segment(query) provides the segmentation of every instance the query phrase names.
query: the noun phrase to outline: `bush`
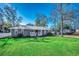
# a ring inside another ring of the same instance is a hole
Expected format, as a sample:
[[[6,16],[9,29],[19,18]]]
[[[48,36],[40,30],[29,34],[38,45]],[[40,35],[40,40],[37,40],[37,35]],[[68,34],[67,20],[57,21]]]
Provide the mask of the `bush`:
[[[49,36],[56,35],[50,32],[46,34],[48,35],[46,36]]]
[[[23,37],[23,34],[18,34],[18,37]]]

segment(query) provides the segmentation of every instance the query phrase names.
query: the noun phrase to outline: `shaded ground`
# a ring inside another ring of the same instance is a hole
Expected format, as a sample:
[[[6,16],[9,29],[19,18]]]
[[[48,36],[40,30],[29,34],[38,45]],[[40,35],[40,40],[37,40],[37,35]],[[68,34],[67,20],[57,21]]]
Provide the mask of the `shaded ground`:
[[[0,39],[0,55],[8,55],[15,56],[13,55],[18,56],[18,55],[21,56],[50,56],[48,55],[53,56],[67,56],[65,55],[69,56],[73,55],[77,56],[78,55],[79,57],[79,38],[72,38],[58,37],[38,37],[36,38],[6,38]],[[4,46],[5,41],[6,43]]]

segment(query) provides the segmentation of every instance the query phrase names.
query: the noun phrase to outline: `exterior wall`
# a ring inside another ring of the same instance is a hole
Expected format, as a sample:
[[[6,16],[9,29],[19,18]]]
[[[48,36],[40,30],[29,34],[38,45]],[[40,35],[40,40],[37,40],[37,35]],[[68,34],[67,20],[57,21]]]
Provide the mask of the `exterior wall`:
[[[48,31],[46,30],[42,30],[42,35],[47,35]]]
[[[34,32],[30,32],[30,36],[36,36],[36,33]]]
[[[24,29],[23,34],[23,36],[29,36],[30,35],[28,30]]]
[[[45,29],[44,31],[44,35],[46,35],[47,34]]]
[[[42,30],[39,30],[38,32],[38,36],[42,36]]]
[[[76,32],[73,34],[79,35],[79,29],[76,29]]]
[[[11,35],[12,37],[16,37],[17,36],[18,30],[16,30],[12,29],[11,31]]]
[[[17,34],[22,34],[24,36],[36,36],[36,34],[35,30],[31,30],[21,29],[11,29],[11,34],[13,37],[17,37],[19,35]],[[47,34],[47,30],[38,30],[38,36],[42,36]]]

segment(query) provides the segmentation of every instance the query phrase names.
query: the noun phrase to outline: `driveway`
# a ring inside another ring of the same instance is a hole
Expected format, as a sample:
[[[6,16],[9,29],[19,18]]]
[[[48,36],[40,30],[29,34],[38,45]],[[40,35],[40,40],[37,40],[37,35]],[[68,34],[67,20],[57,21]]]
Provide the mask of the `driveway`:
[[[64,35],[64,37],[68,37],[75,38],[79,38],[79,35]]]
[[[9,37],[11,36],[11,33],[0,33],[0,38]]]

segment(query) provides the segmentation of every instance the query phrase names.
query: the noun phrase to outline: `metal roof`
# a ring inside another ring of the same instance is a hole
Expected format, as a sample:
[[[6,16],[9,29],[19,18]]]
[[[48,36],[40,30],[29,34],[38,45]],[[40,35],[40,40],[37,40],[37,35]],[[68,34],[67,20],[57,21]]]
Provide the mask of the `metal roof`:
[[[12,27],[9,29],[23,29],[34,30],[51,30],[45,27],[44,27],[32,26],[18,26],[16,27]]]

